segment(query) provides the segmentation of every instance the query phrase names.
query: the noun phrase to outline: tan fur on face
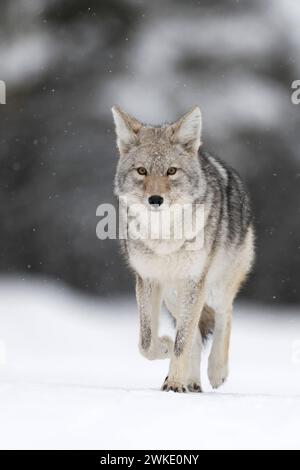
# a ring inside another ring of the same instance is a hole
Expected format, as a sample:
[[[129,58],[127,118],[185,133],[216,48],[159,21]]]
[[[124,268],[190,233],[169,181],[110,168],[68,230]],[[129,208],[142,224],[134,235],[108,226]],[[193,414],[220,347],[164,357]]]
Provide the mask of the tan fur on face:
[[[154,175],[156,176],[149,176],[145,177],[144,184],[144,189],[146,194],[149,195],[161,195],[166,193],[169,189],[170,188],[168,176],[158,176]]]

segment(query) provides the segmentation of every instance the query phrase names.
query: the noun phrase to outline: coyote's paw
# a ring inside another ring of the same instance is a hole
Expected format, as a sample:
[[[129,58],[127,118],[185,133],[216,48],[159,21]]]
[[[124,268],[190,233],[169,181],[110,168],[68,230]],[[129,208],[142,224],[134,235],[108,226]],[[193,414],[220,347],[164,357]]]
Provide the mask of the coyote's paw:
[[[216,363],[214,361],[210,360],[208,366],[208,375],[211,386],[215,389],[219,388],[222,384],[223,385],[226,380],[228,376],[228,367],[229,366]]]
[[[200,383],[198,382],[190,382],[188,385],[188,390],[191,392],[200,393],[202,392],[202,388]]]
[[[173,341],[170,337],[166,336],[164,336],[157,338],[157,339],[153,345],[152,343],[148,349],[143,349],[140,345],[140,351],[143,356],[150,360],[154,360],[161,359],[170,358],[173,348]]]
[[[171,391],[179,393],[183,393],[187,392],[187,387],[183,384],[179,382],[171,380],[170,380],[168,376],[167,376],[163,384],[162,389],[164,391]]]

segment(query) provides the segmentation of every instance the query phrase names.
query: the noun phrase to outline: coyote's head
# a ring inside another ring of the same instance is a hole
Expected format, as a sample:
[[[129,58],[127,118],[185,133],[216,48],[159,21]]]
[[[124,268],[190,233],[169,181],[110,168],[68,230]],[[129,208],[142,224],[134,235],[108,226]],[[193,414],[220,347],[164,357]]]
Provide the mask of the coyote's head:
[[[163,209],[176,204],[191,204],[199,197],[199,192],[205,189],[201,183],[201,170],[198,158],[198,149],[201,143],[201,113],[199,108],[195,107],[181,118],[174,123],[155,127],[144,125],[117,107],[113,107],[112,111],[116,127],[117,143],[120,155],[115,181],[115,191],[117,196],[126,198],[130,204],[141,204],[150,209]]]

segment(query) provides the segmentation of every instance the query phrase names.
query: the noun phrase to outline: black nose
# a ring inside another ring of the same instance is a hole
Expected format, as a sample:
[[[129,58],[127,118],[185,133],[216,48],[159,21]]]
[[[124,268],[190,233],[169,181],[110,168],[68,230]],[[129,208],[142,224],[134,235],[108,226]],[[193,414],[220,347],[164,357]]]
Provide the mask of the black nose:
[[[153,195],[148,198],[148,200],[150,205],[159,206],[163,203],[163,197],[162,197],[158,195]]]

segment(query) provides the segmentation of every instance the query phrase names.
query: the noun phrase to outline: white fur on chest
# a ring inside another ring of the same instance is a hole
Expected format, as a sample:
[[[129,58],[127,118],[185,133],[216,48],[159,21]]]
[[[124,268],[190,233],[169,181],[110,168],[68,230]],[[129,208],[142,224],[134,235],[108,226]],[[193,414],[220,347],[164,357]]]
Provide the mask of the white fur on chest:
[[[139,274],[143,278],[156,279],[163,283],[170,281],[174,281],[190,277],[197,279],[200,279],[205,265],[206,264],[207,254],[204,249],[195,251],[193,250],[187,250],[183,247],[177,251],[166,254],[158,254],[154,252],[148,254],[136,249],[133,245],[129,252],[129,260],[131,265]]]
[[[134,270],[143,278],[155,279],[161,282],[174,281],[190,277],[200,279],[207,260],[207,253],[203,246],[203,237],[204,215],[203,206],[199,206],[196,210],[187,210],[183,213],[182,207],[178,205],[168,207],[163,211],[154,212],[147,210],[141,205],[130,205],[130,214],[134,222],[128,224],[129,244],[128,242],[129,261]],[[126,213],[122,213],[123,218]]]

